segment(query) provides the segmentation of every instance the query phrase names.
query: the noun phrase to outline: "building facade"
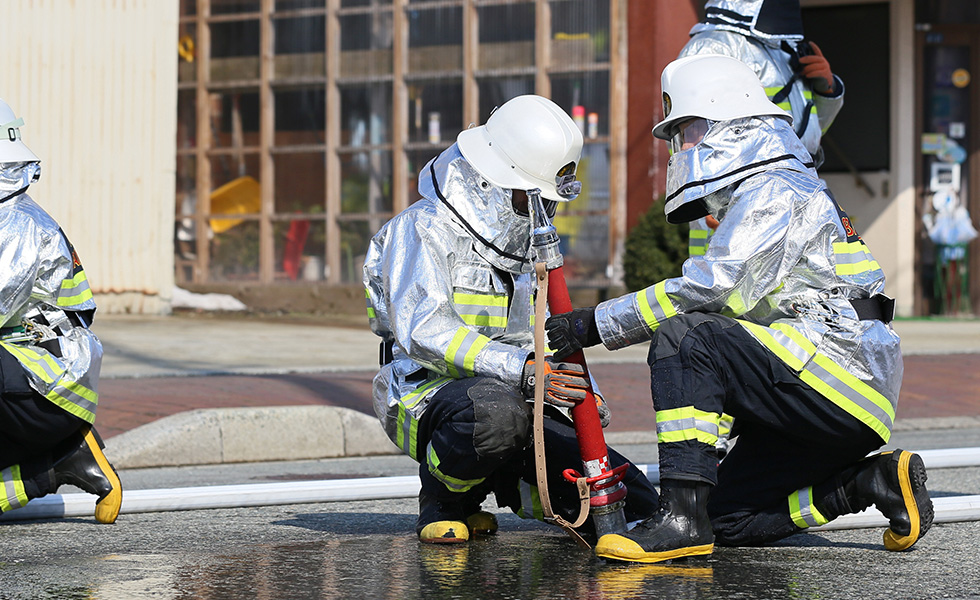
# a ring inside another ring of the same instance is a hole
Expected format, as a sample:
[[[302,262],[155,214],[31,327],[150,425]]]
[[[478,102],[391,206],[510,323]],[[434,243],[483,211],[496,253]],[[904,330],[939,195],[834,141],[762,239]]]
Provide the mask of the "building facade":
[[[557,217],[572,287],[614,292],[622,279],[620,256],[629,230],[662,193],[668,153],[649,131],[662,116],[658,74],[682,47],[703,6],[700,0],[94,0],[83,8],[67,0],[10,0],[4,7],[17,27],[0,41],[10,65],[2,94],[26,120],[25,140],[44,160],[43,180],[32,193],[63,223],[78,248],[104,311],[167,313],[174,285],[198,291],[266,290],[268,300],[300,291],[359,287],[361,262],[368,238],[385,220],[415,200],[418,171],[465,127],[485,122],[493,107],[520,93],[550,96],[579,122],[587,139],[580,172],[586,192]],[[972,76],[980,67],[980,9],[974,0],[802,0],[806,36],[817,42],[846,86],[845,106],[825,137],[822,175],[880,261],[901,315],[976,315],[980,309],[980,242],[963,243],[940,234],[943,209],[965,209],[975,227],[980,213],[980,96]]]

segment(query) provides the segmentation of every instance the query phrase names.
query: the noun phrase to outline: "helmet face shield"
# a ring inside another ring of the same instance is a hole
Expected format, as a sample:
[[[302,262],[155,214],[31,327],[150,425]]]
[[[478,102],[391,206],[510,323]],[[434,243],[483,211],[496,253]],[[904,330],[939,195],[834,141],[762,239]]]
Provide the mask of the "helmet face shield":
[[[676,128],[668,143],[671,155],[682,151],[692,147],[702,140],[713,122],[703,118],[697,117],[681,122]]]

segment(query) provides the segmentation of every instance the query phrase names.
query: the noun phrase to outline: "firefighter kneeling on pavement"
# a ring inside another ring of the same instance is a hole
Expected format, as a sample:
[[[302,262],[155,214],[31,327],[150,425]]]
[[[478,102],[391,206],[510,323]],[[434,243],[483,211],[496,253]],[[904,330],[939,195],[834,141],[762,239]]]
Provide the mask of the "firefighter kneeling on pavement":
[[[93,427],[98,398],[97,383],[103,353],[101,343],[89,329],[96,307],[84,270],[68,238],[56,222],[24,192],[40,178],[40,161],[21,140],[20,129],[23,125],[4,101],[0,100],[0,207],[0,403],[0,514],[25,506],[29,500],[53,493],[62,485],[71,484],[98,497],[95,512],[97,522],[114,523],[121,507],[122,491],[120,481],[102,451],[103,442]]]
[[[569,409],[585,398],[587,383],[581,366],[533,355],[533,307],[536,288],[527,190],[540,189],[552,217],[558,202],[574,199],[581,187],[574,174],[582,150],[582,135],[569,116],[551,100],[528,94],[511,99],[493,112],[485,125],[460,132],[456,143],[428,163],[420,172],[418,186],[422,198],[388,222],[372,239],[365,261],[364,275],[371,329],[382,338],[381,368],[374,380],[374,407],[389,438],[419,463],[421,485],[417,531],[421,542],[462,543],[472,535],[496,532],[496,517],[480,507],[491,491],[499,507],[508,507],[524,518],[543,518],[535,475],[530,398],[534,391],[534,360],[546,360],[546,416],[544,426],[549,491],[555,514],[574,522],[580,503],[575,486],[562,478],[562,470],[582,467]],[[657,491],[632,464],[623,480],[628,489],[625,512],[628,521],[647,514],[657,506]],[[608,455],[614,467],[628,462],[612,450]],[[579,532],[586,538],[594,527],[590,517]],[[600,404],[600,415],[609,413],[605,406]]]
[[[865,457],[889,441],[903,372],[899,337],[892,328],[893,301],[882,294],[885,274],[813,168],[811,157],[791,126],[792,117],[768,100],[757,76],[739,60],[719,55],[696,55],[671,62],[661,75],[665,118],[653,131],[670,145],[665,212],[669,222],[678,223],[713,215],[720,223],[700,260],[687,259],[680,277],[666,279],[638,292],[548,318],[549,343],[557,358],[602,342],[610,350],[648,340],[653,404],[656,414],[661,485],[659,510],[627,533],[603,535],[595,548],[598,556],[621,561],[652,562],[712,553],[715,542],[728,546],[753,546],[768,543],[874,505],[891,523],[883,542],[888,550],[906,550],[928,531],[934,517],[921,456],[900,450]],[[736,442],[719,466],[715,445],[722,412],[734,416]]]

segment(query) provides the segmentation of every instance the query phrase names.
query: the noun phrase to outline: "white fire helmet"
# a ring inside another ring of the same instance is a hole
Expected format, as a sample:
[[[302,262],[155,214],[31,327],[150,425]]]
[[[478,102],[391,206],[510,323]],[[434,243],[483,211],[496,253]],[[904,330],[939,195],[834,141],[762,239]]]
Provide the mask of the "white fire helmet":
[[[676,126],[688,119],[701,118],[714,122],[757,116],[779,116],[792,122],[792,116],[770,101],[760,81],[752,69],[737,59],[721,55],[704,54],[685,57],[674,61],[667,65],[662,74],[663,105],[665,118],[653,128],[653,136],[669,141],[676,132]]]
[[[575,179],[575,170],[580,158],[583,145],[582,133],[566,112],[549,99],[534,95],[516,96],[502,105],[491,114],[485,125],[464,130],[457,136],[457,145],[464,158],[489,182],[501,188],[527,190],[539,188],[543,197],[549,200],[566,201],[574,199],[582,187]]]
[[[21,140],[20,128],[25,124],[22,118],[16,118],[10,106],[0,98],[0,163],[14,163],[39,161],[39,159]]]

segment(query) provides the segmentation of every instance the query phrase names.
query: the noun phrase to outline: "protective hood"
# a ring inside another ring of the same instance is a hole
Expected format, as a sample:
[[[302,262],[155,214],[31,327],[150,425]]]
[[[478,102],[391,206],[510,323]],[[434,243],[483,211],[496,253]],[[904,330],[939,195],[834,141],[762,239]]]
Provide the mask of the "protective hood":
[[[777,44],[782,41],[796,42],[803,40],[804,36],[799,0],[708,0],[705,5],[705,19],[693,27],[690,32],[691,36],[701,32],[721,29],[731,31]]]
[[[19,193],[24,192],[32,184],[39,180],[41,171],[40,162],[34,161],[30,162],[16,162],[0,163],[0,203]]]
[[[675,224],[692,221],[710,214],[719,219],[724,214],[730,195],[729,187],[759,172],[777,168],[806,172],[812,170],[812,159],[786,118],[770,116],[762,116],[713,123],[701,141],[693,147],[675,154],[670,158],[667,171],[665,212],[668,222]]]
[[[453,214],[456,221],[466,229],[473,238],[474,248],[480,256],[496,267],[511,273],[525,273],[533,271],[533,262],[530,257],[530,217],[518,214],[513,208],[510,190],[499,187],[486,180],[466,161],[455,144],[427,164],[419,176],[418,188],[421,195],[448,208]]]

